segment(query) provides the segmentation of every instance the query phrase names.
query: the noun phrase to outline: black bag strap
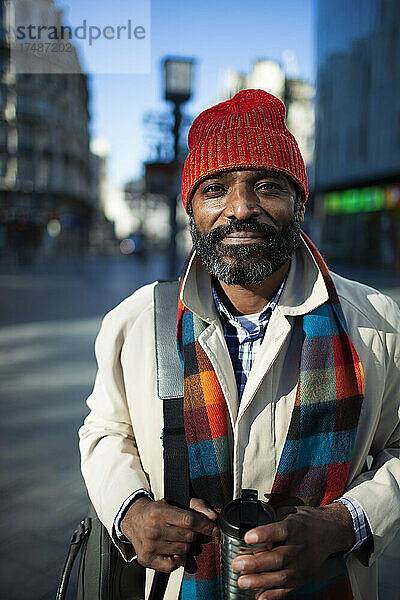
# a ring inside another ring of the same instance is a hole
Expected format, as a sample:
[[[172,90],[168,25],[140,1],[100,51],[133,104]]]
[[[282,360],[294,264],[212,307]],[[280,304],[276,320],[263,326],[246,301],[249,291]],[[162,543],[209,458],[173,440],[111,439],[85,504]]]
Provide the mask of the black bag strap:
[[[178,281],[158,282],[154,288],[155,343],[157,370],[157,389],[158,395],[163,401],[164,428],[163,432],[164,464],[164,495],[167,502],[182,508],[188,508],[190,501],[190,484],[187,446],[184,427],[183,402],[184,387],[183,370],[177,351],[176,340],[178,293],[180,285]],[[149,600],[162,600],[168,583],[169,574],[156,572],[150,594]]]
[[[82,546],[88,538],[91,528],[91,520],[89,516],[86,519],[82,520],[73,534],[70,543],[69,549],[59,581],[58,587],[55,600],[65,600],[69,581],[73,566],[76,558]]]

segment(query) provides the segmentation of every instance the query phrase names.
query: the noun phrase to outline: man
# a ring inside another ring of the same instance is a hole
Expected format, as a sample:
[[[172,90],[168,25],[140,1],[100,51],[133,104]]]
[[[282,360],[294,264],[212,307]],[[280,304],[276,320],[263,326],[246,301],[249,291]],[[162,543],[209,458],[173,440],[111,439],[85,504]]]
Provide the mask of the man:
[[[243,488],[256,488],[261,498],[266,494],[278,508],[278,522],[247,532],[245,542],[262,544],[260,552],[234,560],[232,567],[240,572],[239,587],[254,590],[258,599],[276,600],[291,594],[299,598],[376,599],[376,561],[400,523],[399,399],[400,373],[399,311],[391,300],[377,291],[329,272],[319,252],[300,230],[308,194],[304,164],[294,136],[286,129],[284,106],[277,98],[261,90],[246,90],[197,116],[189,133],[189,154],[183,171],[182,198],[189,215],[194,248],[183,275],[179,300],[177,345],[185,376],[184,416],[192,494],[191,511],[168,506],[163,499],[162,406],[156,391],[153,301],[153,285],[142,287],[105,318],[96,345],[99,370],[94,390],[88,401],[91,411],[80,431],[83,472],[92,502],[126,560],[136,555],[141,565],[171,574],[166,599],[187,598],[221,598],[216,519],[218,511]],[[201,542],[195,574],[182,571],[193,541]]]

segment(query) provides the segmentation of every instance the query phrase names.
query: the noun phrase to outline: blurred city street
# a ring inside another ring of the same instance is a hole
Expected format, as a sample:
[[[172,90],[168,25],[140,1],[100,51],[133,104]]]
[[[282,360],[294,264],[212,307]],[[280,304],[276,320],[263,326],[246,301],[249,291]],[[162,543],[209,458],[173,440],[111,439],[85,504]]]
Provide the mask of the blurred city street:
[[[4,490],[1,501],[0,600],[49,600],[54,598],[58,577],[72,531],[87,510],[87,498],[80,472],[77,442],[77,431],[87,411],[84,400],[90,392],[95,374],[93,343],[103,314],[144,283],[165,277],[166,263],[162,258],[137,259],[122,257],[71,262],[56,260],[28,269],[1,266],[0,271],[1,296],[0,369],[3,408],[1,423],[0,450],[3,460],[0,486]],[[341,265],[337,270],[383,289],[400,302],[400,277],[390,273],[369,271]],[[400,598],[396,566],[400,557],[400,542],[391,546],[381,564],[383,579],[380,598],[395,600]],[[74,584],[69,598],[73,598]]]

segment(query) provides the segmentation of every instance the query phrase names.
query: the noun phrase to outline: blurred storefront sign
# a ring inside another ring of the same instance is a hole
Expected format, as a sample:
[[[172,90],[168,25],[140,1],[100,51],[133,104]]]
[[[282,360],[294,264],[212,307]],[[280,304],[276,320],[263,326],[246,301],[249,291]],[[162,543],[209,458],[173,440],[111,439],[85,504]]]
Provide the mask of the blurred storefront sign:
[[[366,212],[388,210],[396,208],[400,208],[400,184],[377,186],[333,192],[326,194],[324,200],[324,207],[327,215]]]
[[[325,245],[324,252],[329,261],[359,264],[377,267],[385,267],[400,270],[400,183],[388,183],[379,185],[362,187],[327,193],[323,195],[323,203],[325,215],[324,226]]]
[[[47,224],[52,214],[44,210],[34,209],[22,207],[10,207],[0,209],[0,222],[6,223],[8,222],[21,220],[22,221],[30,221],[39,224]]]
[[[182,169],[182,164],[174,162],[167,163],[157,162],[152,162],[150,163],[146,163],[145,167],[146,189],[147,193],[163,195],[169,197],[176,197],[180,192]]]

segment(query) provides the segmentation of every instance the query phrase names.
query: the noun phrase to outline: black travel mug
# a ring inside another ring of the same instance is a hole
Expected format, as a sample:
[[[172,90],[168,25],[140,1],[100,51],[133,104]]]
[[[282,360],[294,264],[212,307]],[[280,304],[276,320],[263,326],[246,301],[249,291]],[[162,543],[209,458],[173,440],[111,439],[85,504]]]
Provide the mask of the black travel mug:
[[[232,569],[232,562],[235,557],[242,554],[253,554],[261,545],[249,545],[244,542],[244,534],[255,527],[268,524],[276,520],[276,512],[269,503],[258,500],[258,491],[250,489],[242,489],[240,498],[234,500],[227,504],[222,510],[219,517],[220,538],[221,571],[223,587],[223,600],[255,600],[255,590],[243,590],[238,587],[237,582],[241,573]]]

